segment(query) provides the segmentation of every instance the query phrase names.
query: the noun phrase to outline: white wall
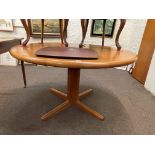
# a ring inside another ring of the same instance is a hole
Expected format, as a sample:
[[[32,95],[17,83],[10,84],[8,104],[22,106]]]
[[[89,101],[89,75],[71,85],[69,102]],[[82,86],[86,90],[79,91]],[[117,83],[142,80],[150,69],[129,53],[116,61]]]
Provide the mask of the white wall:
[[[153,92],[151,93],[155,95],[155,50],[151,61],[151,62],[147,77],[145,84],[145,88],[151,92]]]
[[[139,20],[133,19],[135,20],[129,19],[131,20],[128,19],[125,26],[123,31],[120,37],[120,44],[121,44],[123,48],[128,49],[132,51],[137,53],[139,48],[140,44],[143,34],[146,23],[146,20]],[[78,44],[81,42],[81,36],[82,32],[81,29],[80,20],[78,19],[71,19],[68,26],[68,36],[67,40],[69,43],[73,43]],[[14,25],[14,31],[12,32],[0,32],[0,35],[3,37],[24,37],[25,39],[25,32],[23,28],[21,25],[19,20],[13,20]],[[91,21],[90,19],[86,38],[84,43],[97,44],[101,45],[101,38],[94,37],[90,37]],[[1,55],[0,64],[6,64],[6,60],[8,61],[7,65],[12,64],[10,65],[14,65],[16,64],[16,60],[9,55],[9,53],[8,53]],[[105,45],[110,46],[115,46],[115,44],[114,39],[118,29],[119,24],[119,20],[117,20],[113,38],[106,38],[105,41]],[[45,39],[48,41],[53,41],[55,42],[60,40],[58,39]],[[36,42],[39,40],[35,38],[33,38],[32,37],[31,42]]]

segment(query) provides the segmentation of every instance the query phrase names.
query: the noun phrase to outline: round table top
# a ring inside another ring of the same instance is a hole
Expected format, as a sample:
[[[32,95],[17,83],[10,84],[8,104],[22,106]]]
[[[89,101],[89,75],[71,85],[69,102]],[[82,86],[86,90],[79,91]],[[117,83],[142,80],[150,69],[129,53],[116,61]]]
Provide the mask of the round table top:
[[[89,48],[94,50],[98,52],[99,58],[97,59],[68,59],[43,57],[39,57],[35,55],[35,52],[41,48],[48,47],[63,47],[65,46],[59,43],[43,43],[45,44],[37,43],[33,43],[31,44],[26,45],[28,46],[17,45],[10,49],[10,54],[14,57],[20,60],[31,63],[43,65],[59,67],[66,68],[87,68],[85,69],[94,68],[106,68],[117,67],[127,65],[132,63],[136,61],[137,60],[137,56],[136,54],[126,50],[121,49],[123,50],[117,51],[117,49],[116,48],[108,47],[109,46],[102,47],[98,45],[86,45],[85,49],[86,48]],[[72,45],[68,47],[76,47]]]

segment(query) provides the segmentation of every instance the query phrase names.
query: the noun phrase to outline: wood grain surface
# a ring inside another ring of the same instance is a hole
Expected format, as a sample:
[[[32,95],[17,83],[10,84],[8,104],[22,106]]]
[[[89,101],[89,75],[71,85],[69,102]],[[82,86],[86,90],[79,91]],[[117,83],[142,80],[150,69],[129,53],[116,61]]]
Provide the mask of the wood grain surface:
[[[43,65],[59,67],[68,68],[86,68],[84,69],[91,68],[102,68],[117,67],[127,65],[132,63],[136,61],[137,60],[137,56],[136,54],[131,52],[132,51],[123,50],[123,49],[119,51],[115,48],[104,46],[106,47],[104,47],[97,45],[86,45],[85,49],[86,48],[89,48],[96,51],[98,53],[99,57],[98,59],[92,60],[67,59],[51,58],[39,57],[35,55],[35,52],[41,48],[48,47],[65,47],[65,45],[63,45],[60,43],[46,43],[42,44],[38,43],[34,43],[26,46],[19,45],[14,47],[10,50],[10,54],[14,57],[18,59],[26,62],[38,64]],[[75,45],[70,45],[70,47],[75,47]]]

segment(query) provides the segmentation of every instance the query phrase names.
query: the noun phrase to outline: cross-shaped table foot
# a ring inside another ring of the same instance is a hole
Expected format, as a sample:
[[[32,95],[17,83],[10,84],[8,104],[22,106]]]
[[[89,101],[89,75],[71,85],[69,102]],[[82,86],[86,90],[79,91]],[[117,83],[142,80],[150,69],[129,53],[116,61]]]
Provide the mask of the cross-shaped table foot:
[[[64,93],[56,89],[52,88],[51,87],[50,92],[64,100],[64,102],[48,112],[41,117],[42,120],[46,120],[54,116],[58,113],[70,107],[70,106],[74,106],[79,108],[95,117],[100,120],[104,120],[104,116],[103,116],[97,112],[80,101],[80,99],[81,99],[91,94],[94,91],[91,89],[89,89],[80,93],[79,94],[79,89],[80,73],[80,69],[70,69],[69,67],[68,72],[68,90],[67,94]]]

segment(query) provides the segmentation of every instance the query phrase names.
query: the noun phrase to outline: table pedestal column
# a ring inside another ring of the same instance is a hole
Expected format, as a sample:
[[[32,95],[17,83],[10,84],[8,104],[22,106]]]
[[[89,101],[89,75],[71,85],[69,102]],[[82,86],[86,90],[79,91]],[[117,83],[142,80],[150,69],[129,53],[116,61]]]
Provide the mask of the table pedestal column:
[[[64,102],[53,109],[45,114],[41,117],[42,120],[46,120],[52,117],[56,114],[65,109],[71,106],[74,106],[79,108],[89,113],[93,116],[101,120],[104,120],[104,116],[103,116],[83,103],[79,100],[82,99],[84,97],[85,97],[90,94],[93,90],[91,89],[89,89],[81,93],[79,93],[80,75],[80,69],[75,69],[69,68],[68,71],[68,85],[67,94],[64,93],[53,88],[50,89],[50,92],[64,100],[65,100]]]

